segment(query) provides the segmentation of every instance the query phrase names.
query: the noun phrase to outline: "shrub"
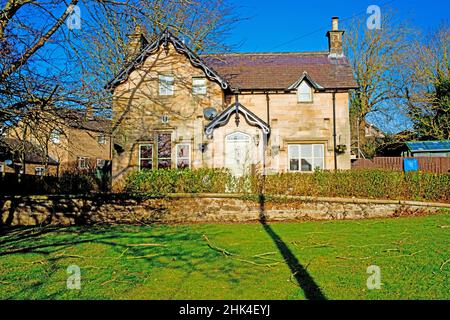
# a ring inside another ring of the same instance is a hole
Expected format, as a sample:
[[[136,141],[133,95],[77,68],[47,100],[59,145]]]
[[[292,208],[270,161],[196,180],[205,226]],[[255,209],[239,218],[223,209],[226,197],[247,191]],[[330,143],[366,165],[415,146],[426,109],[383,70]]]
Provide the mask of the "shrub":
[[[218,193],[225,192],[227,183],[230,177],[227,171],[223,170],[209,169],[183,170],[169,169],[167,170],[151,170],[133,171],[125,177],[124,184],[124,191],[130,193],[144,193],[153,196],[160,196],[172,193]]]
[[[383,170],[373,170],[323,171],[317,171],[311,174],[301,173],[280,173],[263,177],[259,174],[237,178],[230,175],[226,170],[208,169],[184,170],[169,169],[171,170],[152,170],[134,171],[127,175],[124,181],[124,191],[130,193],[142,193],[154,196],[161,196],[171,193],[215,193],[230,192],[254,195],[263,192],[267,195],[318,196],[327,197],[353,197],[379,199],[445,201],[450,201],[450,174],[411,173]]]

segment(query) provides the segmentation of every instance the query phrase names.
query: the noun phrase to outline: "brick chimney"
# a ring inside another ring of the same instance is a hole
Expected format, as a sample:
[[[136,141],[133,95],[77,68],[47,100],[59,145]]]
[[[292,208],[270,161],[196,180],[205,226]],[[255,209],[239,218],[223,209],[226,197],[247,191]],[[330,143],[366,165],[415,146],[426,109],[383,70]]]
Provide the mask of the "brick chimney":
[[[328,37],[329,41],[329,57],[334,58],[341,58],[344,56],[343,49],[343,36],[344,32],[343,30],[339,30],[339,18],[337,17],[333,17],[332,20],[332,30],[327,32],[326,36]]]
[[[147,39],[145,36],[145,27],[142,27],[144,26],[138,24],[135,28],[134,32],[130,34],[127,34],[128,40],[127,47],[127,51],[125,59],[128,62],[134,59],[148,43]]]

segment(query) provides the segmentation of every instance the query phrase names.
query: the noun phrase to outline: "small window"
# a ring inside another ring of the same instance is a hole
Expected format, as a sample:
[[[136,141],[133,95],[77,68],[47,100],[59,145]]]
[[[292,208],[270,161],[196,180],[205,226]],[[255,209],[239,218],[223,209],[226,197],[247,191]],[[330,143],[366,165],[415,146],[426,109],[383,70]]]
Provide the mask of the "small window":
[[[39,176],[43,176],[45,172],[45,168],[43,167],[36,167],[35,170],[35,175]]]
[[[78,165],[78,169],[88,169],[89,167],[89,158],[87,157],[78,157],[77,160]]]
[[[96,162],[96,168],[101,169],[103,169],[105,167],[106,161],[102,159],[97,159]]]
[[[302,81],[298,88],[297,97],[298,95],[298,102],[312,102],[312,89],[308,84],[306,81]]]
[[[196,95],[203,95],[207,93],[207,85],[206,78],[193,78],[193,94]]]
[[[98,137],[98,143],[102,145],[106,144],[106,136],[104,134],[100,134]]]
[[[288,146],[288,161],[289,171],[311,172],[317,169],[324,169],[324,144],[294,144]]]
[[[60,138],[61,134],[61,130],[55,129],[51,131],[50,136],[50,141],[51,141],[55,144],[59,144],[61,142]]]
[[[180,169],[190,168],[190,144],[178,144],[177,147],[176,154],[177,168]]]
[[[161,75],[159,77],[159,95],[173,95],[174,91],[174,78],[173,76]]]
[[[151,170],[153,165],[153,146],[150,144],[146,144],[144,145],[140,145],[139,148],[139,168],[140,170],[147,169]]]
[[[4,165],[2,162],[0,165],[0,173],[3,173],[4,171]]]

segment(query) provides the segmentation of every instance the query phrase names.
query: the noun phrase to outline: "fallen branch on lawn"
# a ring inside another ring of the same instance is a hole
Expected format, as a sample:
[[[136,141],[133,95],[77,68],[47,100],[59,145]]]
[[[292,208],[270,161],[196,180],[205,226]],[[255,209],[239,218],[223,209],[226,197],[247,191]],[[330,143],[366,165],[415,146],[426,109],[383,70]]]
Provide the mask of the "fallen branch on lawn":
[[[446,261],[441,264],[440,269],[442,271],[444,266],[450,261],[450,259],[447,259]]]
[[[204,240],[207,242],[208,247],[209,247],[214,250],[219,252],[226,256],[230,256],[235,255],[222,248],[217,247],[211,244],[211,243],[206,235],[203,235]]]
[[[164,247],[168,246],[164,244],[148,243],[143,243],[139,244],[127,244],[127,246],[132,247]]]
[[[374,257],[371,256],[365,257],[348,257],[338,256],[335,258],[343,260],[366,260]]]
[[[128,259],[135,259],[150,258],[161,255],[162,254],[157,253],[159,254],[152,254],[141,256],[132,256],[126,258]]]
[[[279,261],[273,262],[275,263],[263,264],[259,263],[249,260],[241,258],[240,258],[236,255],[222,248],[215,246],[211,243],[206,235],[203,235],[204,240],[206,241],[209,248],[222,254],[227,257],[229,257],[235,260],[251,264],[256,266],[265,267],[271,267],[276,265],[280,263]],[[263,256],[267,255],[275,253],[276,252],[267,252],[269,253],[264,253],[257,255],[253,256],[262,259],[269,259],[271,258],[266,258]]]

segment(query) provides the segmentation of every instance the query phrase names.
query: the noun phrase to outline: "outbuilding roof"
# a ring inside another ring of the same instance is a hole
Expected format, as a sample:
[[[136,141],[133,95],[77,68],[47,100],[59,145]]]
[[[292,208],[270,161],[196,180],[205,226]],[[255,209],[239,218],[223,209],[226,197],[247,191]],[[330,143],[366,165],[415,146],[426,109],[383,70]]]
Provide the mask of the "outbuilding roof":
[[[411,152],[444,152],[450,151],[450,140],[440,140],[438,141],[414,141],[406,142],[406,144],[408,148]]]

